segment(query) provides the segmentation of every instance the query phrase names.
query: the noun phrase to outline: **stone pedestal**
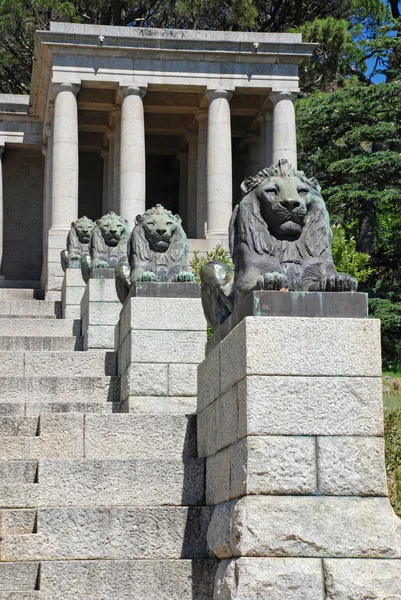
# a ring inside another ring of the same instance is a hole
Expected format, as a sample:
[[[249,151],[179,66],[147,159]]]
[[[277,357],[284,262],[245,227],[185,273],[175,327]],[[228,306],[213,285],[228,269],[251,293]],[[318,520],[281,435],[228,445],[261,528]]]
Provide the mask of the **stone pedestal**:
[[[208,532],[208,550],[221,560],[215,582],[215,598],[222,600],[272,599],[277,600],[349,600],[353,598],[399,598],[401,587],[401,523],[392,510],[387,495],[384,455],[380,344],[380,324],[378,320],[359,318],[245,316],[208,354],[198,371],[198,451],[200,457],[206,457],[206,503],[216,505]],[[352,304],[354,295],[346,295]]]
[[[121,312],[121,316],[116,332],[116,349],[118,349],[118,365],[121,388],[122,412],[145,413],[193,414],[196,410],[197,376],[197,366],[203,360],[206,337],[206,324],[199,296],[199,288],[197,284],[179,284],[150,283],[140,285],[133,295],[126,302]],[[193,297],[193,290],[188,291],[188,285],[195,289],[197,297]],[[156,292],[149,290],[150,286],[157,288]],[[176,292],[171,290],[175,286]]]
[[[81,319],[81,301],[84,294],[86,285],[82,277],[81,270],[68,268],[65,272],[62,287],[61,299],[62,307],[62,318],[75,319]]]
[[[121,308],[121,304],[118,299],[115,286],[115,282],[114,269],[109,268],[107,269],[94,269],[92,272],[81,301],[81,311],[83,346],[83,350],[96,349],[105,349],[114,350],[114,330],[119,319]]]

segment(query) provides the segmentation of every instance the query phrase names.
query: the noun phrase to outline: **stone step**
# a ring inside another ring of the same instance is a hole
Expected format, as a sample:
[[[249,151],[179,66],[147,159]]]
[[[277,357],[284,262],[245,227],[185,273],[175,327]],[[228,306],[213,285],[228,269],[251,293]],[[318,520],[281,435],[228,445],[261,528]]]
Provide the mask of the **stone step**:
[[[0,351],[82,351],[82,337],[64,336],[0,336]]]
[[[196,417],[161,415],[156,416],[120,414],[98,415],[56,414],[48,415],[42,414],[40,418],[28,417],[25,424],[23,417],[16,418],[6,417],[0,418],[0,461],[36,460],[46,458],[128,458],[137,459],[188,458],[197,456],[196,428]]]
[[[50,337],[53,336],[59,337],[64,336],[68,337],[81,335],[81,325],[79,320],[67,319],[48,319],[38,318],[32,319],[23,317],[18,319],[4,317],[0,321],[0,336],[36,336]]]
[[[27,300],[37,299],[44,300],[44,291],[39,289],[25,288],[2,288],[0,285],[0,300],[14,299]]]
[[[22,591],[2,592],[0,590],[0,600],[50,600],[49,598],[44,596],[40,591],[26,592]]]
[[[10,563],[0,562],[0,592],[4,594],[4,592],[30,592],[35,590],[37,584],[39,563],[35,562],[16,562]]]
[[[40,281],[32,280],[12,280],[0,279],[0,289],[3,288],[7,289],[8,288],[13,288],[17,289],[20,288],[31,289],[35,289],[40,290]]]
[[[55,319],[59,312],[59,305],[52,301],[40,300],[0,299],[0,317],[23,317],[38,318],[36,317],[45,318],[53,318]]]
[[[27,402],[28,415],[37,414],[30,411],[35,404],[59,404],[66,405],[79,403],[84,407],[96,403],[117,402],[119,398],[117,377],[101,376],[84,376],[74,378],[70,376],[55,376],[51,373],[51,376],[20,376],[0,377],[0,416],[2,403],[13,403],[23,405]],[[85,357],[88,353],[76,353],[78,358]],[[39,357],[45,358],[38,353]]]
[[[37,527],[37,509],[2,509],[0,512],[0,537],[3,537],[7,535],[31,534],[35,532]]]
[[[35,460],[0,460],[0,480],[3,484],[7,482],[14,483],[34,483],[37,475],[38,462]],[[3,441],[4,440],[0,440],[0,446]]]
[[[213,585],[217,562],[209,559],[192,560],[178,559],[177,560],[134,560],[50,561],[42,561],[40,571],[40,591],[50,600],[196,600],[211,600],[213,596]]]
[[[179,506],[201,505],[204,501],[204,459],[139,460],[129,459],[45,459],[39,461],[38,472],[38,483],[17,484],[0,482],[0,508],[28,508],[56,506],[60,507],[75,506],[158,506],[162,505]]]
[[[208,558],[206,535],[213,507],[128,507],[89,508],[85,507],[60,509],[56,508],[39,509],[37,519],[37,532],[28,534],[5,534],[2,541],[1,556],[3,561],[112,559],[141,559]]]
[[[0,351],[0,377],[22,376],[33,377],[68,377],[72,378],[79,377],[98,376],[96,377],[116,375],[116,354],[113,352],[95,351],[80,352],[68,351],[49,351],[45,353],[41,352],[30,351],[12,352]]]

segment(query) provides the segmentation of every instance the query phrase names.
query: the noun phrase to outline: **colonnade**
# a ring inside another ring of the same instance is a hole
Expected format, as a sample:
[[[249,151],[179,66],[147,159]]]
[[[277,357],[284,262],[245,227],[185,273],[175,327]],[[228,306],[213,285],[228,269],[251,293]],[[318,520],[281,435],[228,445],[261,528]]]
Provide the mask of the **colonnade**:
[[[220,89],[207,91],[208,108],[197,112],[198,132],[188,132],[188,154],[185,168],[187,175],[186,186],[188,223],[192,223],[196,212],[196,232],[193,227],[189,233],[191,237],[220,238],[227,235],[228,224],[232,211],[232,160],[230,103],[232,92]],[[110,148],[103,155],[105,162],[103,208],[114,209],[133,226],[136,215],[145,210],[145,132],[143,98],[147,89],[140,87],[129,86],[118,89],[122,99],[122,105],[114,110],[115,129],[108,134]],[[51,176],[51,217],[49,225],[51,229],[64,228],[78,217],[78,130],[77,97],[79,86],[66,83],[54,85],[54,110],[52,132],[50,140],[52,157]],[[287,92],[272,92],[270,96],[274,110],[260,114],[260,137],[248,140],[250,145],[248,167],[251,172],[275,162],[280,158],[286,158],[296,166],[296,145],[294,103],[295,94]]]

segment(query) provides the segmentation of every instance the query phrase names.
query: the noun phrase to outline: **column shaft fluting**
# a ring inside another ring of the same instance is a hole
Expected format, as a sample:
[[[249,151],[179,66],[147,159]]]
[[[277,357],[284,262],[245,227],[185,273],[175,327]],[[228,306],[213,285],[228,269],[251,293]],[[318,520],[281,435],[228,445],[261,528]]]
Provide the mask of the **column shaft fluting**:
[[[121,176],[120,172],[121,140],[121,109],[117,107],[113,109],[114,123],[115,127],[114,132],[115,132],[114,143],[114,159],[113,182],[113,210],[118,214],[120,214],[121,205],[120,184],[120,180]]]
[[[130,87],[119,89],[122,97],[121,118],[120,170],[120,215],[127,220],[130,226],[135,225],[135,217],[145,211],[145,190],[146,180],[145,169],[146,165],[145,158],[145,136],[143,98],[146,92],[145,88]]]
[[[197,230],[196,226],[197,222],[197,217],[196,213],[197,209],[197,168],[198,146],[198,135],[195,133],[189,133],[186,137],[188,144],[188,168],[187,191],[187,234],[188,238],[192,239],[197,237]]]
[[[274,165],[279,159],[287,159],[295,169],[297,166],[296,127],[295,120],[294,102],[297,95],[290,92],[273,92],[270,96],[273,103],[273,147],[272,156]]]
[[[206,234],[207,206],[207,143],[208,127],[207,123],[208,115],[206,110],[201,110],[196,115],[197,120],[199,121],[198,138],[197,163],[197,192],[196,196],[197,226],[197,238],[204,238]]]
[[[79,167],[78,140],[78,113],[76,96],[79,90],[79,86],[70,84],[56,84],[55,89],[55,94],[52,143],[52,199],[51,228],[62,228],[69,227],[72,221],[78,219],[78,171]]]
[[[207,163],[207,226],[206,237],[218,237],[227,236],[230,218],[232,213],[232,161],[231,134],[230,101],[232,94],[224,89],[207,92],[208,103],[209,101],[208,118]]]

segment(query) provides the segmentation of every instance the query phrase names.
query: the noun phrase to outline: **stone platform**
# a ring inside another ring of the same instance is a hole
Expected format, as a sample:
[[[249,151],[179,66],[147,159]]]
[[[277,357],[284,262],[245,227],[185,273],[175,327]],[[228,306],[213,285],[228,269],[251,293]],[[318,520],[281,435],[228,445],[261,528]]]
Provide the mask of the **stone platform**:
[[[384,454],[380,342],[380,324],[378,320],[363,318],[363,294],[338,294],[340,302],[349,299],[348,312],[354,311],[354,318],[339,316],[334,293],[332,301],[325,304],[324,295],[318,316],[247,316],[212,347],[198,370],[198,455],[206,458],[206,503],[215,507],[207,535],[209,552],[221,560],[215,582],[214,598],[221,600],[349,600],[401,598],[401,520],[394,514],[388,499]],[[293,304],[290,293],[273,293],[272,308],[276,298],[288,298],[287,304],[276,306],[281,313]],[[310,312],[316,311],[316,301],[310,295],[311,305],[304,308]],[[255,313],[257,294],[248,304]],[[319,316],[333,309],[335,317]]]

